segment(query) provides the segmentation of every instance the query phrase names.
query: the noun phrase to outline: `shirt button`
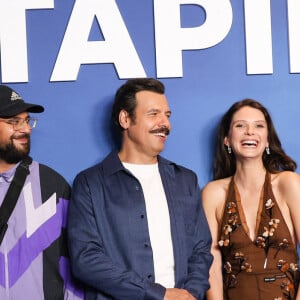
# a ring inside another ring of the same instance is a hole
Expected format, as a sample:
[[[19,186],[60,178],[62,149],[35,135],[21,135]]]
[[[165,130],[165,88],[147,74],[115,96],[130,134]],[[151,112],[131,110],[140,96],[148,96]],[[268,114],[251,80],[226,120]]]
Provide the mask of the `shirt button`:
[[[146,243],[144,243],[144,247],[147,248],[150,246]]]
[[[151,273],[150,275],[147,276],[149,280],[150,279],[152,278],[152,277]]]
[[[142,220],[144,218],[144,214],[142,214],[140,216]]]

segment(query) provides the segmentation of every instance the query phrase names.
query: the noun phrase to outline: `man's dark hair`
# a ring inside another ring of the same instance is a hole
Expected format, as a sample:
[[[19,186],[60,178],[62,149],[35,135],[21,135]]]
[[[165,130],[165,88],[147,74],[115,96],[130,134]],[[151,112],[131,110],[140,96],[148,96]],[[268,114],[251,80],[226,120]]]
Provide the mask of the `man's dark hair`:
[[[121,110],[125,110],[133,122],[135,119],[136,97],[136,93],[142,91],[151,91],[160,94],[165,94],[165,88],[163,83],[158,80],[151,78],[138,78],[134,79],[130,79],[118,89],[115,95],[114,101],[112,109],[112,119],[114,123],[121,133],[124,129],[120,126],[119,119],[119,114]]]

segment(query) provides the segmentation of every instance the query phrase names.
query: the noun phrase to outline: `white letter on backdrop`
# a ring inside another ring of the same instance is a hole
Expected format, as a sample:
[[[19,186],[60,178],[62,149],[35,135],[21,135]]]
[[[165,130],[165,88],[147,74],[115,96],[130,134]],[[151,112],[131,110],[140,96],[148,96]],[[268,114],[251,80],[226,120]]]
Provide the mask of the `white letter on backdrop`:
[[[270,0],[244,0],[245,18],[246,45],[247,67],[247,74],[273,74],[272,46],[271,17],[270,4]]]
[[[216,45],[224,39],[230,30],[232,22],[232,8],[229,0],[154,0],[155,27],[156,49],[157,73],[158,77],[183,77],[182,54],[182,50],[204,49]],[[180,21],[180,5],[191,4],[200,6],[206,11],[206,18],[205,23],[198,27],[186,28],[181,28]]]
[[[290,60],[290,72],[293,73],[300,73],[300,5],[299,0],[288,0],[288,18],[289,38]]]
[[[114,0],[76,0],[73,10],[51,78],[51,81],[67,81],[76,80],[79,70],[81,64],[114,63],[117,71],[120,78],[145,77],[146,75],[121,15],[117,6]],[[95,16],[99,22],[105,41],[88,41],[89,36]]]
[[[27,47],[26,18],[26,9],[54,9],[54,0],[0,0],[0,28],[1,60],[1,66],[2,82],[28,82],[28,70]]]

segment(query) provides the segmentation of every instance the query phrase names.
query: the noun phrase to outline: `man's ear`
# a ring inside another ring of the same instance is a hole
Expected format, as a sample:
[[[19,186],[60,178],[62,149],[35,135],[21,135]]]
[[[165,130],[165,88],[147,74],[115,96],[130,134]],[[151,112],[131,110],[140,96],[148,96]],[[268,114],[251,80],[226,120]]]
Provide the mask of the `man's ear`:
[[[119,123],[121,127],[125,130],[128,129],[128,128],[130,124],[130,120],[129,115],[127,111],[123,109],[123,110],[120,111],[119,116]]]

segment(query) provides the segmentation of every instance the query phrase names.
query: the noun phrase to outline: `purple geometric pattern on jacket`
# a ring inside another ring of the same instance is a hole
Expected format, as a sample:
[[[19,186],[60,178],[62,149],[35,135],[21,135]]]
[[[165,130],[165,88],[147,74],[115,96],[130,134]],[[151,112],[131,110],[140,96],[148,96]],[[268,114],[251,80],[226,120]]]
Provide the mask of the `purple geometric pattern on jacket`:
[[[68,201],[64,199],[60,198],[56,208],[57,209],[56,213],[39,228],[28,238],[26,237],[26,233],[24,233],[16,244],[11,250],[8,254],[8,268],[10,281],[9,283],[9,287],[12,287],[22,275],[30,265],[33,260],[42,252],[54,242],[61,234],[62,227],[66,227],[66,216]],[[4,269],[4,257],[3,253],[0,253],[0,285],[5,286]]]

